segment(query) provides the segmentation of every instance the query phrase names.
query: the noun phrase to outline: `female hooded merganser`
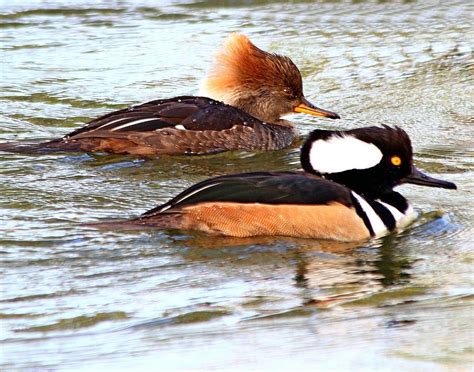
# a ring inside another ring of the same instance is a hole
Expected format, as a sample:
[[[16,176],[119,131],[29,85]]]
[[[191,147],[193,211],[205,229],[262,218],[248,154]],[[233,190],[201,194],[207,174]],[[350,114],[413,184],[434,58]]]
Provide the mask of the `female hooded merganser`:
[[[285,114],[296,112],[337,119],[340,115],[314,106],[304,97],[302,78],[299,70],[290,58],[266,52],[256,47],[245,35],[231,33],[202,86],[202,97],[186,96],[152,101],[110,113],[93,120],[83,127],[74,131],[59,139],[37,145],[11,146],[4,144],[0,149],[14,151],[33,149],[48,151],[79,151],[142,155],[149,156],[163,154],[207,154],[233,150],[274,150],[287,147],[293,143],[296,137],[296,131],[291,123],[280,118]]]
[[[214,234],[241,237],[272,235],[329,239],[343,241],[357,241],[384,234],[406,225],[415,218],[415,213],[405,198],[392,189],[396,186],[406,183],[451,189],[457,189],[454,183],[432,178],[422,173],[414,166],[410,139],[402,129],[385,126],[363,128],[344,131],[314,130],[301,149],[301,162],[305,172],[264,172],[227,175],[209,179],[194,185],[166,203],[145,213],[137,219],[119,222],[118,225],[134,228],[141,226],[168,229],[199,230]],[[95,226],[117,225],[116,221]]]

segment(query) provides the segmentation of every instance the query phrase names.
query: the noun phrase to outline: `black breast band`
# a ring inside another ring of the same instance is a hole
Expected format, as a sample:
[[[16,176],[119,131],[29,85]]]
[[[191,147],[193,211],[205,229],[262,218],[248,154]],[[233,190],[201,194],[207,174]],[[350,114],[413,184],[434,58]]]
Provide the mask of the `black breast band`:
[[[369,198],[365,198],[359,195],[359,197],[363,198],[367,203],[373,210],[381,220],[387,229],[389,231],[393,231],[396,226],[396,221],[391,211],[386,207],[382,204],[374,200]],[[358,215],[363,221],[369,232],[371,236],[375,235],[371,221],[364,209],[357,198],[351,193],[352,202]]]

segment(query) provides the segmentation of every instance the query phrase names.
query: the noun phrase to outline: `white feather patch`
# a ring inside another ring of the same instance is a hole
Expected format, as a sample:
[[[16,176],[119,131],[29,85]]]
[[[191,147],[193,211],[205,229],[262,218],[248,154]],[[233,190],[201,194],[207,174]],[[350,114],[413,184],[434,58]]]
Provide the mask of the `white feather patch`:
[[[221,184],[222,183],[218,182],[216,183],[210,184],[202,187],[190,193],[185,195],[179,199],[175,200],[173,204],[177,204],[181,202],[195,194],[200,192],[204,190]]]
[[[352,190],[352,195],[356,198],[360,205],[360,206],[367,216],[375,236],[379,236],[384,234],[388,231],[385,225],[382,220],[372,207],[369,205],[365,199],[353,191]]]
[[[147,118],[145,119],[141,119],[133,121],[129,123],[118,126],[112,129],[111,131],[116,131],[124,128],[129,127],[140,124],[146,122],[156,120],[159,118]]]
[[[221,184],[222,183],[218,182],[205,186],[204,186],[188,194],[187,194],[180,198],[174,201],[172,204],[165,206],[159,210],[158,209],[158,213],[164,212],[177,204],[187,199],[193,195],[211,187],[213,187]]]
[[[383,202],[379,200],[376,201],[381,204],[389,210],[389,211],[393,216],[396,222],[396,226],[397,228],[401,228],[405,227],[410,224],[416,219],[417,215],[410,204],[407,209],[404,213],[402,213],[397,209],[391,205]]]
[[[121,121],[128,120],[128,118],[127,117],[123,118],[117,119],[102,125],[99,127],[92,130],[97,130],[102,129],[106,127]]]
[[[379,148],[373,144],[362,141],[352,136],[347,135],[343,136],[334,135],[325,140],[318,140],[313,143],[310,150],[309,159],[313,169],[321,173],[336,173],[354,169],[365,169],[373,167],[379,163],[383,156]]]

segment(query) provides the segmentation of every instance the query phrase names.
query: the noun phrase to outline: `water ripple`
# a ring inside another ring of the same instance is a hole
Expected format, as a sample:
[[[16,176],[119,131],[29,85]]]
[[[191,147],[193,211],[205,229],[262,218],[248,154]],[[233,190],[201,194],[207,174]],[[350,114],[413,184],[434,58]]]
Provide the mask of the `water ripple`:
[[[402,232],[369,242],[345,243],[274,237],[245,239],[210,237],[204,234],[154,231],[97,231],[81,224],[106,219],[135,217],[202,179],[231,172],[300,169],[298,145],[278,152],[256,153],[239,152],[199,157],[165,157],[147,159],[101,154],[0,154],[0,255],[2,262],[2,290],[0,313],[5,332],[2,336],[2,369],[24,369],[145,369],[159,362],[162,369],[238,369],[287,370],[319,368],[371,370],[382,365],[401,370],[460,369],[469,367],[468,330],[472,321],[472,183],[473,163],[472,140],[473,111],[472,4],[468,1],[344,1],[179,1],[123,1],[113,5],[85,0],[64,6],[54,1],[38,1],[6,2],[1,10],[2,52],[8,62],[2,65],[0,124],[0,141],[39,141],[61,136],[98,115],[139,102],[184,94],[195,94],[217,48],[230,31],[246,32],[260,48],[289,56],[302,70],[306,96],[317,105],[339,112],[343,118],[335,122],[299,115],[290,116],[304,137],[314,128],[346,129],[379,124],[397,125],[405,129],[413,140],[416,165],[431,175],[456,182],[458,191],[405,186],[398,188],[421,214],[418,220]]]

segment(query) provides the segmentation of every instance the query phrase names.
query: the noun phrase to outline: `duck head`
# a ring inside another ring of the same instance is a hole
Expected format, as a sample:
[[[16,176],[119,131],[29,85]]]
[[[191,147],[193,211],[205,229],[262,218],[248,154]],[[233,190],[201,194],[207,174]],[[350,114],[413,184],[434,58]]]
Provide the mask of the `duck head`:
[[[383,127],[367,127],[344,131],[314,130],[301,149],[301,160],[304,170],[344,185],[358,193],[372,198],[376,198],[391,191],[396,186],[405,183],[450,189],[457,189],[454,183],[434,178],[426,175],[416,168],[413,162],[413,152],[410,138],[405,131],[397,127],[381,126]]]
[[[201,86],[200,94],[226,103],[239,108],[265,122],[275,123],[279,121],[282,115],[296,112],[335,119],[339,118],[339,114],[316,107],[306,99],[303,93],[303,85],[300,71],[288,57],[266,52],[258,48],[243,34],[234,33],[227,38],[222,49],[216,56],[215,62]]]

